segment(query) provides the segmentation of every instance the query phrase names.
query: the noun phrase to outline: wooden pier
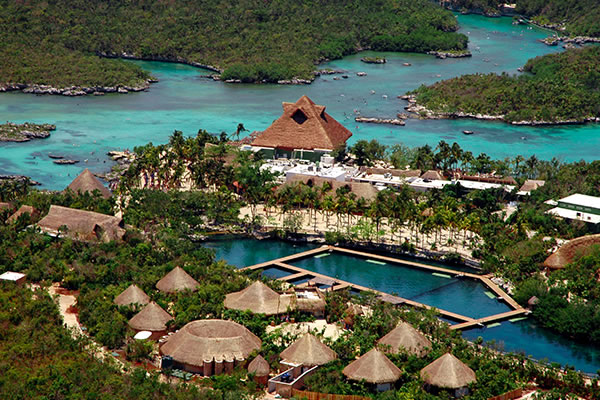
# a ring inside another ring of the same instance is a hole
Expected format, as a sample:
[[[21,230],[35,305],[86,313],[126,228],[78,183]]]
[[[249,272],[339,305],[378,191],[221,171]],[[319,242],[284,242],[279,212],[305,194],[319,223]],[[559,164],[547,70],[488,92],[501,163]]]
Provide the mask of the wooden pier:
[[[413,307],[427,309],[433,309],[434,307],[360,285],[338,279],[289,264],[288,262],[327,252],[338,252],[373,260],[403,265],[436,273],[441,273],[456,277],[464,277],[478,280],[496,294],[498,298],[506,302],[514,310],[477,319],[465,316],[460,314],[437,308],[436,309],[441,315],[459,323],[449,326],[453,330],[466,329],[492,323],[528,314],[528,310],[524,309],[496,284],[492,282],[489,275],[479,275],[400,259],[332,246],[323,246],[318,248],[246,267],[242,270],[257,270],[275,267],[290,272],[290,274],[277,279],[288,282],[305,278],[318,280],[324,282],[331,282],[332,284],[329,290],[335,291],[349,288],[361,291],[371,292],[379,295],[380,300],[399,305],[407,305]],[[301,287],[308,286],[307,281],[296,286]]]

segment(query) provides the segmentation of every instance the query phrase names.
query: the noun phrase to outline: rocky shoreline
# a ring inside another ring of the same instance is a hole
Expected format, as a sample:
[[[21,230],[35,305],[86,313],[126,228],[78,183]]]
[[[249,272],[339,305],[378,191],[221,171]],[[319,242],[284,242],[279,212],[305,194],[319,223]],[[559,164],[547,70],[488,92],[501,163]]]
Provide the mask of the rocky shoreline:
[[[459,111],[455,112],[439,112],[431,110],[422,105],[418,104],[414,95],[406,95],[398,97],[407,101],[410,103],[404,108],[409,112],[416,114],[421,119],[459,119],[463,118],[483,120],[494,121],[501,121],[512,125],[527,126],[569,125],[576,125],[591,122],[600,122],[600,117],[589,117],[578,120],[546,121],[535,120],[507,121],[505,115],[492,115],[468,113]]]
[[[73,86],[58,88],[50,85],[17,83],[10,83],[0,84],[0,92],[20,91],[24,93],[43,95],[60,95],[73,97],[87,95],[103,95],[106,93],[117,93],[124,94],[130,92],[138,92],[147,90],[151,84],[159,81],[153,78],[145,81],[145,83],[139,86],[133,86],[121,85],[108,87],[104,86],[87,87],[81,86]]]
[[[56,126],[51,124],[35,124],[26,122],[22,124],[8,122],[5,124],[0,124],[0,142],[25,142],[39,138],[46,138],[50,136],[50,131],[56,130]]]
[[[556,46],[561,42],[565,44],[562,46],[572,45],[576,45],[580,46],[589,43],[600,43],[600,38],[598,37],[581,36],[567,37],[556,36],[552,36],[544,39],[540,39],[539,41],[549,46]]]
[[[399,118],[377,118],[361,117],[357,117],[356,116],[355,121],[361,123],[387,124],[403,126],[405,125],[405,121]]]
[[[441,59],[452,58],[460,58],[471,57],[472,53],[468,50],[463,50],[465,51],[430,51],[426,54],[433,55],[437,58]]]

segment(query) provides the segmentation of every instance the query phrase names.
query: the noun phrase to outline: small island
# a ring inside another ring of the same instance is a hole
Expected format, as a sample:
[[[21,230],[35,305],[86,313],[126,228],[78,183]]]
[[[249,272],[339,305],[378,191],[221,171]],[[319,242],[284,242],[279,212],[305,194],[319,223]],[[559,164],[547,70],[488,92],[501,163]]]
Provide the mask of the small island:
[[[362,57],[360,60],[361,62],[373,64],[383,64],[387,62],[386,58],[382,57]]]
[[[51,124],[35,124],[26,122],[22,124],[8,122],[5,124],[0,124],[0,142],[26,142],[38,138],[46,138],[50,136],[50,131],[56,130],[56,126]]]

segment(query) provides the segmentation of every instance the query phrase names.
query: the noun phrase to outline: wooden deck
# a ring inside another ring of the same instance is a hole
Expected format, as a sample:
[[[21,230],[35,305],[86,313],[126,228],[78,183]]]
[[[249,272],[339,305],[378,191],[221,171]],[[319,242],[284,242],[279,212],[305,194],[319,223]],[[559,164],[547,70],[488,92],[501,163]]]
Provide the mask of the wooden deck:
[[[430,309],[435,308],[428,305],[376,290],[360,285],[333,278],[329,276],[288,264],[292,261],[326,252],[337,252],[374,260],[398,264],[434,272],[447,274],[456,277],[464,277],[479,280],[499,297],[507,303],[514,310],[477,319],[441,309],[436,309],[442,316],[460,322],[451,326],[451,329],[464,329],[508,319],[529,313],[529,311],[523,308],[496,284],[490,280],[490,275],[480,275],[458,271],[401,259],[332,246],[321,246],[321,247],[246,267],[242,270],[256,270],[275,267],[291,272],[290,274],[277,279],[287,282],[305,277],[318,278],[335,282],[329,290],[336,291],[348,288],[375,293],[379,295],[381,300],[390,302],[394,304],[403,304],[417,308]],[[303,282],[299,287],[307,286],[309,282]]]

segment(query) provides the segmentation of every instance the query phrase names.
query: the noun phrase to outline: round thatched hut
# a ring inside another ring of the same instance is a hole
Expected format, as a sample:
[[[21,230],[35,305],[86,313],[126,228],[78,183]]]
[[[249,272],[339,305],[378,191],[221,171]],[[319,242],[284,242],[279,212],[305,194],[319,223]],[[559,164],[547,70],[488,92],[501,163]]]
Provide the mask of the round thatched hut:
[[[468,385],[476,380],[476,376],[474,371],[450,353],[446,353],[421,370],[420,375],[430,390],[437,390],[441,389],[448,390],[456,397],[461,397],[468,394]]]
[[[232,321],[212,319],[192,321],[170,337],[160,348],[160,354],[172,357],[174,365],[178,368],[208,376],[215,374],[230,373],[235,365],[244,364],[245,360],[252,351],[259,349],[262,343],[260,339],[243,326]]]
[[[378,343],[385,345],[389,349],[391,353],[397,353],[403,350],[411,354],[421,357],[427,354],[431,345],[430,340],[406,322],[400,321],[397,326],[397,327],[381,338]]]
[[[173,319],[171,315],[154,302],[149,302],[142,310],[129,320],[128,325],[137,332],[142,331],[148,331],[152,332],[151,339],[155,340],[166,334],[167,330],[167,323]]]
[[[318,338],[311,334],[307,333],[279,354],[283,363],[297,365],[301,365],[304,367],[311,367],[325,364],[337,358],[337,354],[327,346],[321,342]]]
[[[386,355],[375,347],[362,356],[345,367],[342,372],[349,379],[359,381],[363,380],[376,386],[377,391],[383,391],[390,390],[392,384],[400,378],[402,371],[385,356]]]
[[[600,234],[593,235],[586,235],[571,240],[559,247],[557,251],[550,255],[543,263],[544,267],[552,270],[563,269],[566,265],[575,261],[576,256],[581,256],[589,254],[594,245],[600,244]]]
[[[92,193],[97,189],[102,197],[106,199],[110,198],[112,194],[108,188],[107,188],[86,168],[68,185],[67,189],[69,189],[75,193],[79,193],[82,194],[87,192]]]
[[[259,355],[254,358],[254,360],[248,364],[248,373],[254,374],[254,380],[258,383],[264,386],[267,385],[269,377],[270,370],[270,366],[266,360],[260,355]]]
[[[120,306],[137,305],[139,306],[148,304],[150,301],[150,297],[141,289],[136,285],[132,284],[114,299],[114,303]]]
[[[157,282],[156,287],[158,290],[168,293],[174,293],[180,291],[188,290],[195,291],[200,284],[195,280],[180,267],[176,267],[172,270],[160,280]]]
[[[275,315],[285,313],[293,308],[292,295],[287,294],[282,296],[260,281],[256,281],[248,287],[238,292],[227,294],[224,302],[225,308],[243,311],[248,310],[256,314]]]

